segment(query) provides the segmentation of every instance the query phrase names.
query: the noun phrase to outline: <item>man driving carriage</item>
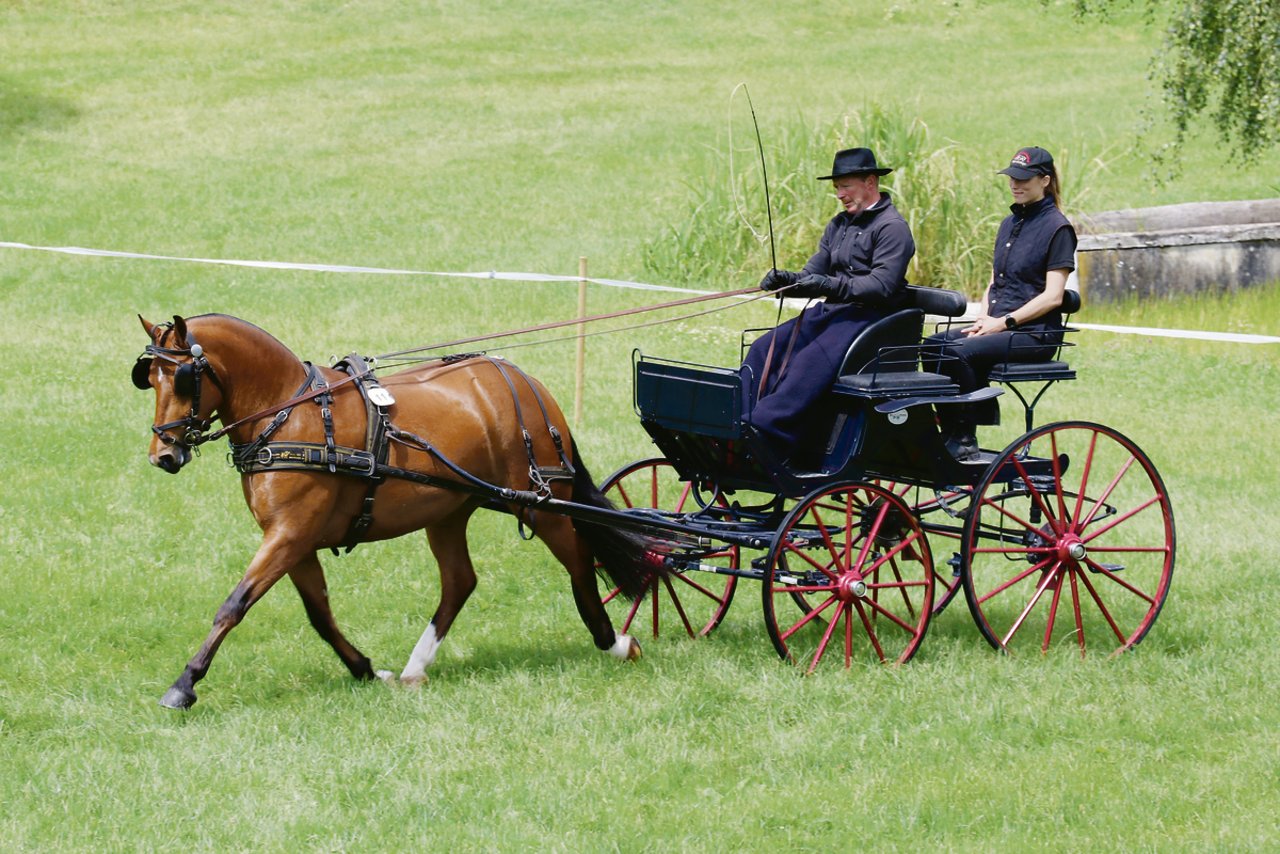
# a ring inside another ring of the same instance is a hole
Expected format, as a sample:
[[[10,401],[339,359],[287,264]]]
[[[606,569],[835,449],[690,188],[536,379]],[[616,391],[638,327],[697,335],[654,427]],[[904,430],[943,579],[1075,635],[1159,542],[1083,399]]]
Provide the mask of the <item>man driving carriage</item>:
[[[752,343],[742,368],[752,424],[785,456],[796,447],[804,431],[806,412],[830,389],[837,376],[847,348],[861,330],[903,305],[907,294],[906,269],[916,250],[909,226],[893,205],[889,194],[879,189],[879,179],[893,170],[879,165],[869,148],[851,148],[836,152],[831,173],[817,180],[830,180],[844,209],[829,222],[815,252],[800,272],[772,269],[761,281],[762,290],[782,291],[787,296],[821,300]]]

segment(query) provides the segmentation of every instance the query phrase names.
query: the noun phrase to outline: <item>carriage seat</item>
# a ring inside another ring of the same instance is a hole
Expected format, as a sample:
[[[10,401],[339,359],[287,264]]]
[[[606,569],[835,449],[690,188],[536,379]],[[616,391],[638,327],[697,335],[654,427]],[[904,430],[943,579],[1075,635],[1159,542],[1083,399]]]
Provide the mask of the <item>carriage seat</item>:
[[[919,358],[925,313],[954,317],[964,313],[968,305],[963,295],[951,290],[908,285],[908,306],[870,325],[860,333],[849,346],[833,390],[838,395],[884,399],[959,394],[959,387],[946,375],[919,370]]]
[[[1010,383],[1033,381],[1055,381],[1076,379],[1075,373],[1066,362],[1056,359],[1036,362],[1008,361],[995,365],[989,375],[991,382]],[[1061,309],[1062,313],[1068,317],[1078,311],[1081,305],[1081,299],[1077,290],[1065,290]],[[1012,349],[1017,350],[1016,332]],[[1060,355],[1061,346],[1055,355]]]
[[[990,381],[1004,384],[1022,382],[1071,380],[1076,378],[1076,373],[1066,362],[1058,360],[1041,362],[1010,362],[997,365],[992,370],[989,376]]]
[[[1026,428],[1029,432],[1033,427],[1035,406],[1048,388],[1055,382],[1074,380],[1077,374],[1067,362],[1060,360],[1061,348],[1075,345],[1063,342],[1055,352],[1053,359],[1042,361],[1008,361],[996,364],[987,376],[990,382],[1008,385],[1023,404]],[[1078,291],[1067,289],[1064,293],[1061,310],[1066,319],[1081,308],[1081,298]],[[1015,385],[1023,382],[1039,382],[1043,383],[1038,393],[1029,402]],[[1017,340],[1018,335],[1015,330],[1010,350],[1016,351],[1018,347]]]

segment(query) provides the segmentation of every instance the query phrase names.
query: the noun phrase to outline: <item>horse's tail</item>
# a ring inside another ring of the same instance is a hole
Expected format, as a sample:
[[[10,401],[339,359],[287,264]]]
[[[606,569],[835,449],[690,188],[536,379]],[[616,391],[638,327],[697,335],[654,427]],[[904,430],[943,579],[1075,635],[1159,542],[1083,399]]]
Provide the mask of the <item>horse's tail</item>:
[[[576,531],[588,544],[595,558],[602,565],[603,575],[633,601],[643,595],[654,575],[666,575],[660,540],[607,524],[590,522],[575,518],[573,522]],[[574,476],[572,498],[577,503],[608,509],[617,509],[611,500],[602,493],[595,483],[580,455],[575,442],[571,442],[574,464]]]

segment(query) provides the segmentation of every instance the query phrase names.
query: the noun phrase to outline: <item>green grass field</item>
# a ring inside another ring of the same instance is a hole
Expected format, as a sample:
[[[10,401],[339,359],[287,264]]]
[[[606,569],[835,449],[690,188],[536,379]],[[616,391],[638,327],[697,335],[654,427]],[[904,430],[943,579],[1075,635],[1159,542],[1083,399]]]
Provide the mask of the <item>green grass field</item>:
[[[220,445],[171,478],[146,464],[152,398],[132,390],[127,372],[145,340],[135,318],[223,311],[254,321],[315,362],[357,349],[368,354],[570,317],[576,307],[573,285],[259,270],[0,249],[0,483],[0,848],[7,850],[682,850],[1274,850],[1280,839],[1274,803],[1280,753],[1274,552],[1280,357],[1278,348],[1084,332],[1071,356],[1082,380],[1050,392],[1039,420],[1081,418],[1110,424],[1146,448],[1172,492],[1179,547],[1171,597],[1148,639],[1120,659],[993,655],[959,602],[933,622],[922,651],[907,667],[801,677],[771,650],[754,585],[743,586],[724,625],[706,641],[646,640],[644,660],[625,666],[596,651],[577,617],[563,571],[504,516],[476,517],[471,539],[480,582],[421,691],[355,684],[312,629],[287,584],[267,595],[223,646],[191,712],[169,713],[156,702],[200,642],[259,540]],[[894,105],[991,172],[1029,141],[1074,158],[1104,160],[1084,208],[1275,196],[1280,154],[1245,169],[1229,166],[1212,135],[1193,140],[1183,176],[1159,186],[1131,147],[1160,33],[1134,12],[1107,26],[1074,22],[1065,3],[907,2],[764,7],[759,4],[451,3],[92,4],[0,4],[0,241],[200,257],[280,260],[430,270],[511,270],[571,274],[585,254],[596,277],[644,279],[644,245],[689,211],[690,193],[722,159],[732,86],[748,81],[768,144],[784,127],[828,122],[871,101]],[[576,438],[596,477],[653,451],[630,408],[631,349],[725,365],[737,359],[740,329],[773,323],[773,310],[762,304],[589,339],[585,415]],[[381,667],[399,671],[435,607],[439,581],[422,536],[325,559],[334,609],[348,636]],[[1280,292],[1274,287],[1236,297],[1085,310],[1081,321],[1279,334]],[[502,348],[571,405],[573,344]],[[592,287],[591,312],[645,305],[662,295]],[[1015,417],[981,439],[997,447],[1017,435]],[[758,273],[705,285],[745,287]]]

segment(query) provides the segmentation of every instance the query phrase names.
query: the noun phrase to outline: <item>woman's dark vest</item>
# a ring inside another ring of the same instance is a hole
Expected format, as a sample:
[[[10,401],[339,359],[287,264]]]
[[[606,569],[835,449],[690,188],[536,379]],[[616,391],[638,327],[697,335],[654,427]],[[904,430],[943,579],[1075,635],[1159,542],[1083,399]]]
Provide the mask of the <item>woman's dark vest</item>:
[[[1058,210],[1052,197],[1048,196],[1028,206],[1011,205],[1012,214],[1001,223],[996,239],[993,268],[993,280],[989,295],[989,315],[1002,318],[1044,291],[1046,285],[1048,253],[1051,240],[1061,227],[1071,227],[1069,220]],[[1062,326],[1062,313],[1056,309],[1026,325],[1030,328],[1055,328]]]

